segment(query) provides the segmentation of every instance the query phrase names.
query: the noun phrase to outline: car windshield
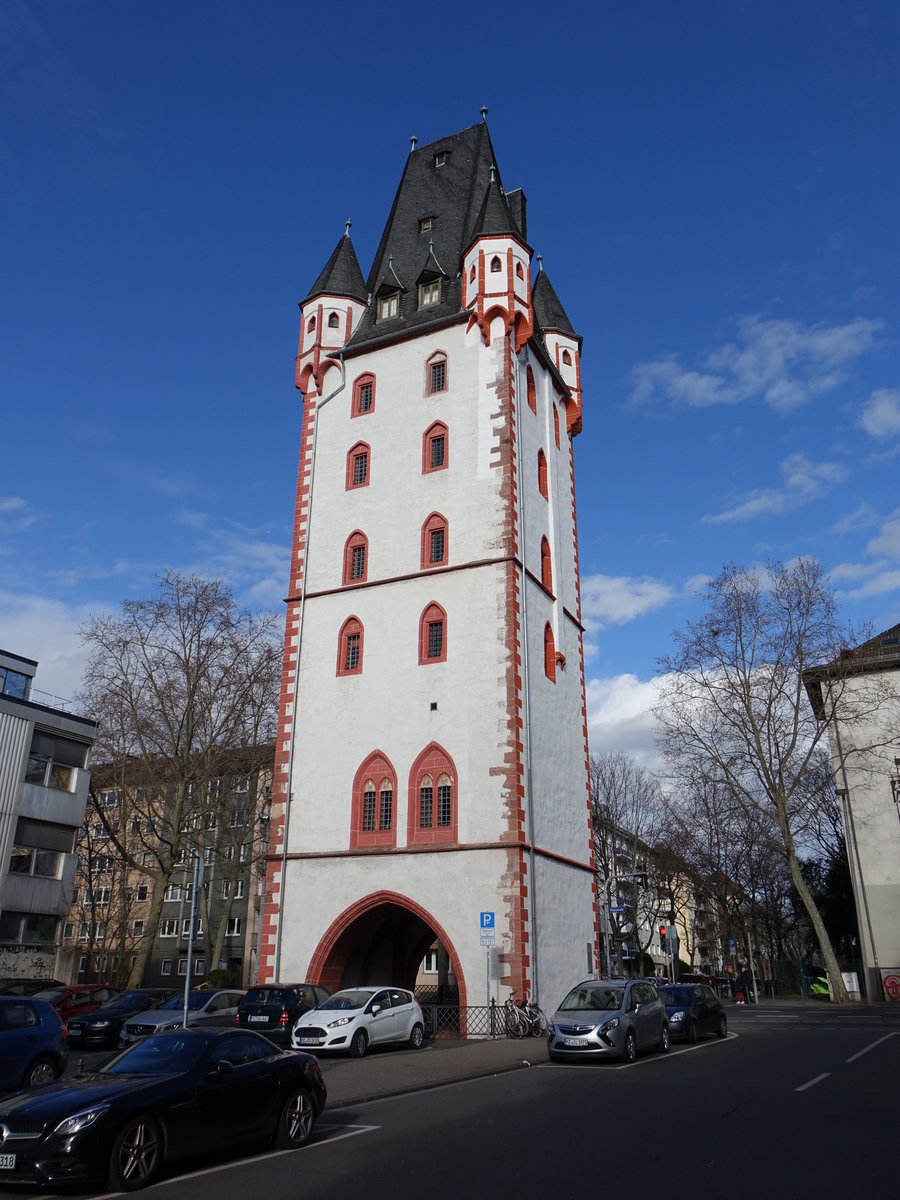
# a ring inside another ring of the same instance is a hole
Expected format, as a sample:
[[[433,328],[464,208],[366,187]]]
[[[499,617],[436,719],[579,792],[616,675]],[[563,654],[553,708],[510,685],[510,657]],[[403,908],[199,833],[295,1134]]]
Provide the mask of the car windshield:
[[[188,995],[188,1006],[189,1010],[195,1010],[204,1007],[212,995],[208,992],[190,992]],[[181,994],[172,997],[159,1006],[159,1010],[172,1010],[183,1009],[184,1005],[184,996]]]
[[[349,990],[336,993],[319,1003],[317,1010],[354,1010],[363,1008],[372,997],[373,992],[368,990]]]
[[[125,1051],[103,1067],[100,1073],[113,1075],[134,1074],[160,1076],[180,1074],[192,1068],[199,1060],[206,1048],[206,1042],[200,1038],[187,1038],[181,1033],[166,1034],[160,1033],[145,1039]]]
[[[35,993],[35,998],[52,1002],[64,996],[67,992],[68,988],[48,988]]]
[[[292,996],[284,989],[260,988],[253,988],[248,991],[243,999],[242,1008],[251,1005],[291,1005]]]
[[[658,993],[664,1004],[671,1005],[671,1004],[690,1005],[692,1001],[693,993],[691,988],[682,986],[663,986],[658,989]]]
[[[621,1008],[624,1000],[624,988],[602,985],[581,985],[570,992],[563,1001],[560,1007],[560,1011],[575,1011],[579,1010],[598,1011],[613,1011]]]
[[[148,997],[146,993],[140,992],[130,992],[117,995],[112,997],[106,1001],[99,1007],[106,1008],[116,1007],[119,1008],[139,1008],[148,1004]]]

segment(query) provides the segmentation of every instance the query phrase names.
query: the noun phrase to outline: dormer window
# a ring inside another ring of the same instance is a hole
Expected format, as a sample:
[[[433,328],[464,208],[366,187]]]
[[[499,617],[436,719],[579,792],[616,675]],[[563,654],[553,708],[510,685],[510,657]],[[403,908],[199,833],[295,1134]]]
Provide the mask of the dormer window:
[[[447,152],[439,152],[434,155],[434,166],[439,167],[446,165],[448,157]]]
[[[399,292],[393,292],[378,298],[378,302],[377,315],[379,320],[388,319],[397,316],[399,311]]]
[[[433,229],[434,223],[434,218],[430,216],[419,219],[419,232],[427,232]]]
[[[419,284],[418,291],[418,308],[423,308],[440,304],[441,294],[440,280],[437,279]]]

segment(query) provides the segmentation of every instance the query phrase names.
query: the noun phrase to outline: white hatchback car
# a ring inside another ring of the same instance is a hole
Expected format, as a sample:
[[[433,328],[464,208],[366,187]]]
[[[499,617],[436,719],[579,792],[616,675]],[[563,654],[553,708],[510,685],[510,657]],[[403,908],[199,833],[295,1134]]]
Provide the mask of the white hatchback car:
[[[293,1026],[291,1042],[293,1048],[318,1053],[324,1051],[343,1051],[354,1057],[362,1057],[370,1044],[403,1043],[414,1049],[421,1048],[424,1038],[424,1020],[422,1011],[412,992],[396,987],[367,985],[338,991],[301,1016]]]

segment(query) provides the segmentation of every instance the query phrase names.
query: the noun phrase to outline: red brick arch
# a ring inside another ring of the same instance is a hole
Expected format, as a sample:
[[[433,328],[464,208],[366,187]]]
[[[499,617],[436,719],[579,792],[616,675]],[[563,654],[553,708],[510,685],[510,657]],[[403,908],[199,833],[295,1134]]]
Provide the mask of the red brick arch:
[[[467,1004],[466,985],[459,957],[445,930],[427,911],[414,901],[398,893],[384,890],[363,897],[350,906],[334,920],[321,939],[311,959],[307,973],[308,980],[328,987],[333,991],[339,989],[350,946],[346,936],[361,918],[383,906],[398,907],[418,917],[440,941],[447,951],[459,991],[459,1004],[463,1009]]]

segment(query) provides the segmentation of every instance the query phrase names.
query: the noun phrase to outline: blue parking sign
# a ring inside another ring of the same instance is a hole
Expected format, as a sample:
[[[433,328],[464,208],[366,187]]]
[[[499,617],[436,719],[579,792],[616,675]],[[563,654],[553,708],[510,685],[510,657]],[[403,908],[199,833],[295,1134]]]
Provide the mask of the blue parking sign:
[[[483,930],[493,930],[495,927],[495,914],[493,911],[489,912],[482,911],[480,914],[480,928]]]

